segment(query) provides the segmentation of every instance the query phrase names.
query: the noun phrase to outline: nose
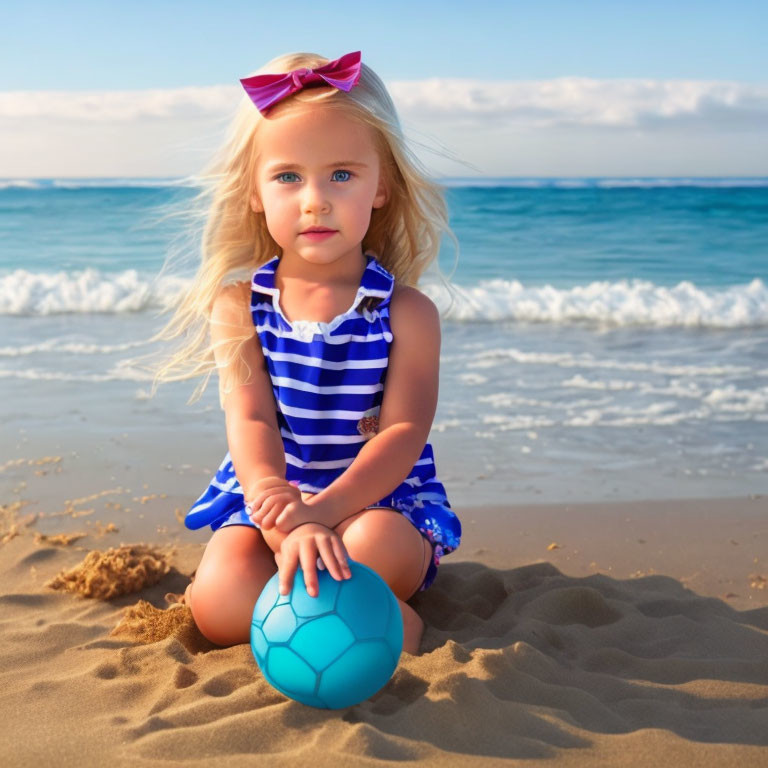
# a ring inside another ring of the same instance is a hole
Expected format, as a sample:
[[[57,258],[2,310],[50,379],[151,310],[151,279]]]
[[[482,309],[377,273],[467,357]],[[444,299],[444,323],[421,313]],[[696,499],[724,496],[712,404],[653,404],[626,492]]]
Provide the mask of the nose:
[[[309,181],[305,184],[302,205],[303,209],[305,213],[326,212],[330,209],[330,201],[328,196],[326,187],[322,182],[316,181]]]

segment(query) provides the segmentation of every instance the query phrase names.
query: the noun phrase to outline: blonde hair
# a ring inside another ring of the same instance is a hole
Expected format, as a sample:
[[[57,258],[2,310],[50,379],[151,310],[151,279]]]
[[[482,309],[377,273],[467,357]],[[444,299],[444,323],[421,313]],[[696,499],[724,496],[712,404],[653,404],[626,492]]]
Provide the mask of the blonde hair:
[[[153,373],[151,397],[160,383],[205,376],[187,402],[191,405],[201,397],[214,370],[220,368],[220,403],[223,407],[224,395],[251,375],[248,365],[239,359],[242,347],[255,333],[252,322],[243,312],[229,311],[213,316],[214,301],[223,289],[234,293],[243,301],[247,301],[246,286],[227,288],[230,283],[249,280],[254,269],[280,253],[281,249],[269,233],[263,213],[253,213],[250,202],[255,183],[253,170],[258,150],[258,130],[264,118],[245,92],[231,121],[225,140],[201,173],[191,179],[201,188],[182,215],[204,223],[200,246],[201,258],[190,287],[169,308],[175,310],[167,324],[148,341],[168,341],[184,335],[184,342],[170,354],[146,367],[138,359],[129,362]],[[363,63],[359,83],[348,92],[326,88],[301,90],[279,104],[279,110],[291,109],[290,103],[317,103],[340,109],[352,119],[371,127],[389,195],[386,205],[372,210],[370,225],[362,244],[363,251],[373,251],[382,265],[402,283],[413,286],[438,255],[442,232],[452,238],[458,258],[458,242],[450,227],[443,189],[431,179],[407,146],[393,102],[385,86],[373,70]],[[330,60],[314,53],[292,53],[276,57],[252,74],[288,72],[301,67],[315,68]],[[225,343],[208,340],[216,323],[230,327]],[[223,377],[222,367],[227,369],[227,381]]]

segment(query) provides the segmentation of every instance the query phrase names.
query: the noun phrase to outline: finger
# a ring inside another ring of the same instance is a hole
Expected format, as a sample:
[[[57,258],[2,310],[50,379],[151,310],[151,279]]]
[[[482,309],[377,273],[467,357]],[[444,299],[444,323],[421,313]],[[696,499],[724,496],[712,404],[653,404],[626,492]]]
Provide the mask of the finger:
[[[301,499],[300,490],[290,487],[285,487],[275,492],[271,498],[279,498],[284,505],[300,501]]]
[[[265,500],[258,496],[246,505],[250,508],[250,517],[253,522],[260,523],[262,520],[264,515],[263,504]]]
[[[260,508],[254,505],[250,505],[245,508],[251,521],[257,524],[260,524],[263,518],[263,515]]]
[[[275,489],[268,493],[261,493],[256,496],[251,503],[252,509],[257,510],[264,507],[265,504],[273,499],[281,493],[281,489]]]
[[[251,517],[252,521],[259,524],[263,527],[264,519],[268,510],[263,504],[254,508]]]
[[[295,547],[288,546],[286,552],[280,551],[279,568],[279,591],[281,595],[286,595],[290,593],[292,588],[295,575],[298,565],[298,559]]]
[[[351,570],[348,563],[349,559],[348,553],[341,537],[336,534],[331,540],[337,560],[343,570],[345,578],[351,578]]]
[[[274,527],[276,517],[277,517],[282,510],[283,503],[281,499],[273,497],[267,500],[260,510],[261,520],[261,527],[268,530]]]
[[[275,519],[275,526],[281,530],[283,525],[287,522],[290,515],[296,510],[296,506],[292,500],[291,502],[286,503]]]
[[[272,495],[273,491],[269,490],[262,490],[253,496],[251,500],[251,505],[253,509],[257,509]]]
[[[256,509],[271,496],[280,491],[292,491],[294,487],[287,484],[285,480],[281,482],[276,480],[272,484],[266,487],[259,489],[259,493],[255,494],[251,501],[252,508]]]
[[[329,572],[335,580],[339,581],[343,580],[344,575],[336,553],[333,548],[331,538],[329,537],[319,537],[318,548],[322,558],[327,567]]]
[[[316,569],[317,548],[314,538],[310,536],[301,540],[300,545],[300,553],[301,565],[303,572],[305,586],[308,594],[314,598],[318,595],[318,579]]]

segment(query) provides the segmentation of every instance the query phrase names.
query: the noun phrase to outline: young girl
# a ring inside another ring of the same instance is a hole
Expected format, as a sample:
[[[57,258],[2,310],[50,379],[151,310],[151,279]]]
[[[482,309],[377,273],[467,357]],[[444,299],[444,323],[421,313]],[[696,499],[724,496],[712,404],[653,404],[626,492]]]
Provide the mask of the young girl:
[[[462,528],[438,479],[428,436],[437,403],[440,336],[439,316],[434,304],[413,285],[438,252],[440,230],[450,233],[441,189],[422,174],[405,146],[395,108],[380,78],[353,52],[332,61],[311,53],[280,56],[241,83],[246,91],[227,144],[216,163],[216,185],[204,235],[203,263],[177,317],[203,316],[211,341],[209,351],[217,368],[229,450],[207,489],[186,514],[185,525],[193,530],[208,525],[214,531],[185,598],[202,633],[218,645],[248,642],[253,607],[267,580],[279,569],[280,592],[289,593],[299,564],[309,595],[317,595],[317,568],[326,568],[337,581],[349,577],[348,557],[370,566],[387,582],[399,600],[404,622],[404,650],[416,654],[424,624],[407,600],[433,583],[441,556],[458,548]]]

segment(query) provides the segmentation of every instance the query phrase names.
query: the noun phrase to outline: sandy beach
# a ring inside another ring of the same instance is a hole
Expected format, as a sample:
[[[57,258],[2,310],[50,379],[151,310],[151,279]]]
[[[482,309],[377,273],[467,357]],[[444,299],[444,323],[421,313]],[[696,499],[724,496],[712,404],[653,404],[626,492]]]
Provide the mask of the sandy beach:
[[[410,601],[427,623],[419,655],[403,653],[391,681],[371,699],[339,711],[313,709],[284,697],[264,680],[247,645],[218,649],[198,634],[187,608],[176,604],[199,561],[207,534],[185,531],[180,518],[191,497],[167,493],[160,476],[142,487],[110,486],[84,496],[66,496],[67,472],[61,456],[19,457],[1,467],[4,487],[0,536],[2,664],[0,761],[4,765],[206,765],[294,765],[303,760],[317,766],[356,765],[512,765],[535,758],[538,764],[596,766],[671,764],[704,766],[764,766],[768,754],[768,497],[558,505],[518,505],[457,508],[465,529],[460,549],[443,559],[435,585]],[[60,578],[88,558],[92,564],[76,578]]]

